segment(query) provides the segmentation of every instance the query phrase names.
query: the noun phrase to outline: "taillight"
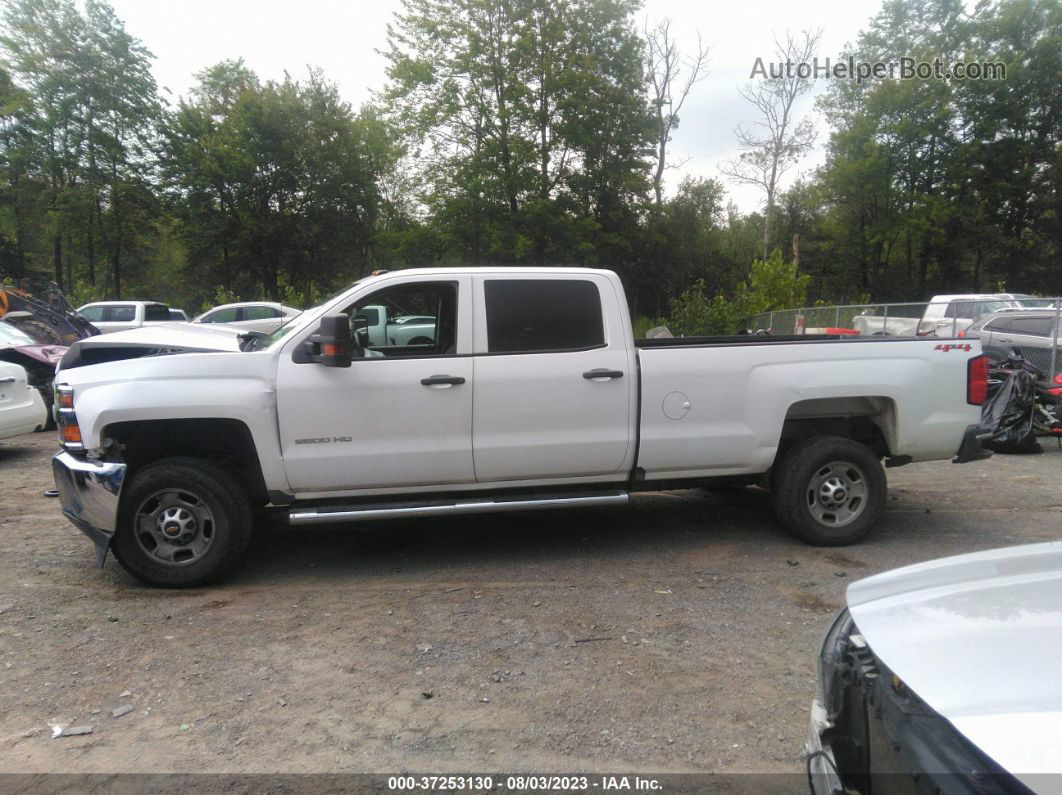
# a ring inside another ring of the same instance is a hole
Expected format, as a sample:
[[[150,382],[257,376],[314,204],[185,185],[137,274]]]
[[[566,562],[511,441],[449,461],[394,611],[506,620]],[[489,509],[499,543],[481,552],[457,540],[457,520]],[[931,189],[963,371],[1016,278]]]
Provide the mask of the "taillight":
[[[64,384],[55,386],[55,418],[58,430],[59,440],[64,448],[72,450],[84,449],[81,433],[74,410],[74,397],[73,388]]]
[[[987,356],[983,354],[968,360],[967,403],[973,405],[983,405],[987,399],[988,391],[988,379],[989,365]]]

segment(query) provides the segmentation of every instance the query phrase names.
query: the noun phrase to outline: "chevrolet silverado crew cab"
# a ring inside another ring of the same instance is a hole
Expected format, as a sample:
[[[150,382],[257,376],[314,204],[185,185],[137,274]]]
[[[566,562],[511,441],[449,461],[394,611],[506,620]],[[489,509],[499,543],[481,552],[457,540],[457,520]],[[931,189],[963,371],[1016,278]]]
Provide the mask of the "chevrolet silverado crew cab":
[[[266,335],[192,324],[138,329],[79,341],[65,355],[56,374],[56,410],[62,446],[52,465],[65,516],[95,541],[100,566],[109,549],[136,578],[158,586],[192,586],[217,577],[235,563],[250,540],[253,518],[265,509],[283,512],[292,525],[627,503],[632,492],[717,484],[757,484],[770,489],[779,521],[810,544],[834,545],[854,543],[878,521],[886,498],[886,465],[950,458],[960,463],[981,457],[978,422],[987,387],[986,361],[976,341],[880,338],[768,337],[634,339],[622,284],[610,271],[569,268],[412,269],[373,275]],[[429,330],[399,344],[355,332],[364,307],[397,307]]]

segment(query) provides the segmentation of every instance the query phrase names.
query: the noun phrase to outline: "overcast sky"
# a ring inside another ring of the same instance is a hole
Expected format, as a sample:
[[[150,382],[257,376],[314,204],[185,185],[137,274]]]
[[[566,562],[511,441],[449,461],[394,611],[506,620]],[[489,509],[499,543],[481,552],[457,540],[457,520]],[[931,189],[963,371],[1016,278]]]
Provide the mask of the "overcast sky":
[[[355,107],[371,98],[371,92],[385,84],[384,59],[375,51],[386,46],[386,26],[400,6],[399,0],[171,0],[110,0],[131,34],[140,39],[156,55],[155,74],[160,86],[172,92],[171,102],[189,91],[194,73],[221,60],[241,57],[263,79],[282,78],[285,70],[300,79],[309,65],[319,66]],[[641,18],[654,22],[669,17],[681,46],[688,52],[695,49],[698,29],[711,52],[710,76],[696,87],[681,115],[681,124],[673,139],[673,162],[685,161],[684,166],[667,174],[668,186],[672,191],[684,174],[719,177],[718,164],[734,155],[734,126],[754,121],[749,107],[736,91],[747,82],[757,55],[768,61],[773,54],[772,35],[809,27],[823,27],[821,54],[836,56],[880,8],[880,0],[829,0],[806,4],[783,0],[646,0]],[[729,184],[729,195],[744,212],[758,208],[763,199],[755,189]],[[797,166],[806,171],[821,162],[825,129],[820,125],[819,147]],[[806,97],[801,112],[812,113],[812,100]],[[818,81],[816,94],[825,88],[825,81]]]

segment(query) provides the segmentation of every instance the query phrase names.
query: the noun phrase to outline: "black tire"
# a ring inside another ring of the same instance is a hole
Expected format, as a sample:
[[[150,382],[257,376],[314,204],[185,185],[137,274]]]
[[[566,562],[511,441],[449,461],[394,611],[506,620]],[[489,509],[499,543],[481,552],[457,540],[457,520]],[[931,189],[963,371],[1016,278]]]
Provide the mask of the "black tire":
[[[887,481],[880,460],[867,446],[846,438],[823,436],[802,441],[787,451],[775,469],[772,492],[776,516],[785,527],[807,543],[818,546],[841,546],[851,544],[863,538],[877,522],[884,508],[887,491]]]
[[[58,345],[66,345],[69,343],[64,340],[62,334],[53,327],[46,323],[35,319],[18,319],[11,322],[35,338],[48,341],[43,344]]]
[[[241,556],[250,540],[252,528],[252,511],[246,494],[234,478],[221,467],[201,459],[175,457],[157,461],[138,471],[124,488],[119,509],[118,526],[112,545],[115,557],[126,571],[148,585],[175,588],[195,587],[214,581],[229,571]],[[169,533],[176,535],[169,544]]]

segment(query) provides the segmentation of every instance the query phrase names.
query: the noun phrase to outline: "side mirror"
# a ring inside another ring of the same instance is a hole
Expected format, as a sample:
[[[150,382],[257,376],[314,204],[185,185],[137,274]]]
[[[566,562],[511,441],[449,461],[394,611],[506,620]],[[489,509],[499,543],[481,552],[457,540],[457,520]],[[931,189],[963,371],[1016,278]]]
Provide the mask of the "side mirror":
[[[349,316],[343,314],[323,316],[318,332],[305,341],[306,352],[311,361],[330,367],[350,367],[352,360],[352,342]]]

